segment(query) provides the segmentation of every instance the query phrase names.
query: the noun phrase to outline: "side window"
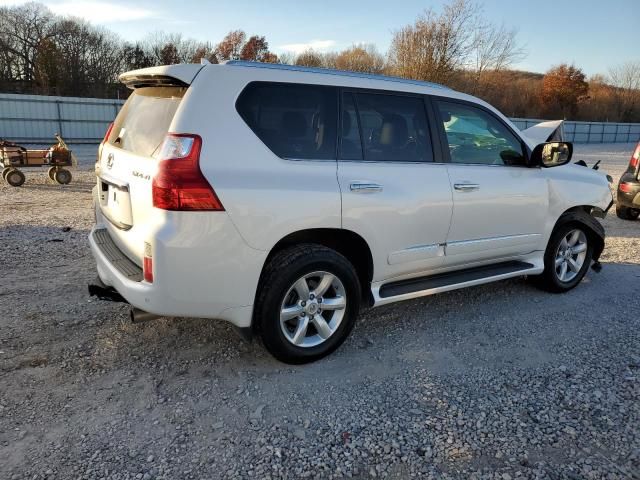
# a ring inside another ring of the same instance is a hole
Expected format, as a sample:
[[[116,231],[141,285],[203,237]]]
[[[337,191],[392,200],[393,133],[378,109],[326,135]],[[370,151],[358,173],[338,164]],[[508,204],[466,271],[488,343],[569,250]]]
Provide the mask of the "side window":
[[[359,123],[352,92],[343,94],[343,105],[341,131],[341,143],[340,158],[348,160],[362,160],[363,156],[362,151]]]
[[[256,135],[277,155],[283,158],[300,159],[336,159],[336,147],[338,112],[338,104],[337,89],[322,86],[257,82],[249,85],[241,94],[236,105],[237,110],[243,119]]]
[[[449,146],[452,163],[499,165],[525,165],[525,158],[521,141],[500,121],[493,115],[481,109],[453,102],[436,101]]]
[[[418,162],[433,161],[433,153],[428,128],[423,98],[388,94],[367,94],[355,93],[363,144],[364,159],[371,161],[414,161]]]

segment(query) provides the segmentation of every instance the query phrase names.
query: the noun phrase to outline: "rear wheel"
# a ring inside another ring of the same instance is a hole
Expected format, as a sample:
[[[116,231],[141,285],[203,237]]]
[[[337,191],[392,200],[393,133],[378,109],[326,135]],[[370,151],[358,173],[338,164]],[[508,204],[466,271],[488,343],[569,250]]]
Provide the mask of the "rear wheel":
[[[548,291],[558,293],[565,292],[575,287],[585,275],[590,265],[593,254],[593,246],[586,229],[581,224],[572,223],[561,225],[552,233],[544,257],[544,272],[540,276],[534,277],[535,283],[541,288]]]
[[[55,181],[55,177],[56,167],[50,167],[48,170],[48,174],[49,178],[53,181]]]
[[[25,181],[25,177],[23,173],[18,169],[12,168],[5,174],[5,178],[6,182],[12,186],[17,187],[23,185]]]
[[[360,284],[353,265],[343,256],[328,248],[313,244],[304,244],[278,252],[269,262],[262,276],[256,307],[256,326],[268,351],[284,363],[299,364],[312,362],[329,354],[341,345],[354,326],[360,303]]]
[[[640,209],[636,209],[623,206],[616,206],[616,215],[620,218],[626,220],[637,220],[640,215]]]
[[[5,180],[6,174],[13,168],[11,167],[4,167],[2,170],[2,179]]]
[[[71,172],[65,169],[59,169],[54,172],[54,178],[56,182],[60,184],[65,185],[70,183],[72,178]]]

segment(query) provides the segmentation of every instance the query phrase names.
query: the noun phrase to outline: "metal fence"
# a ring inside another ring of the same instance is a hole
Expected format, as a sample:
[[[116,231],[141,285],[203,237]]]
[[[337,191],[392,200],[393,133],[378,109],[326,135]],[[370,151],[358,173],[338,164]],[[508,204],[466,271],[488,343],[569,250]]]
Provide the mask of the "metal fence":
[[[635,142],[640,141],[640,123],[589,122],[571,121],[564,121],[563,126],[564,140],[575,143],[612,143]],[[521,130],[523,130],[544,121],[540,119],[533,119],[511,118],[511,121]]]
[[[51,143],[55,133],[59,133],[69,143],[86,143],[95,144],[101,141],[109,123],[115,118],[124,101],[73,97],[62,97],[12,94],[0,94],[0,137],[24,143]]]
[[[68,143],[79,143],[96,144],[101,141],[109,123],[113,120],[124,102],[123,100],[111,100],[71,97],[60,97],[14,94],[0,94],[0,137],[24,143],[51,143],[54,133],[60,133]],[[579,143],[640,142],[640,123],[620,123],[564,121],[565,140]],[[515,125],[522,130],[544,121],[539,119],[511,118]]]

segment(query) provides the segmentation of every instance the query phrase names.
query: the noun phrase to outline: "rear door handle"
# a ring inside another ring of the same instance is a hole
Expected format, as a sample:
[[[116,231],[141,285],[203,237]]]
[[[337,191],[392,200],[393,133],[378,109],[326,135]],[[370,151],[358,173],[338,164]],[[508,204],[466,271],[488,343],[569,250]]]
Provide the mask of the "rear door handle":
[[[368,193],[379,192],[383,190],[383,186],[379,184],[366,182],[354,182],[350,184],[350,190],[354,192]]]
[[[455,184],[454,185],[454,189],[458,191],[474,191],[479,189],[481,187],[477,184],[467,183],[457,183]]]

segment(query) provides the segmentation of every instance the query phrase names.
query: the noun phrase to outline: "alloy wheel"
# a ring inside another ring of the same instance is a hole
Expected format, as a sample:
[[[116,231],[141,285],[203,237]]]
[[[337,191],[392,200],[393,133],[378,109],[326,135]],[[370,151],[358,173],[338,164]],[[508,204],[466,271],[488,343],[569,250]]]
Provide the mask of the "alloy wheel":
[[[282,332],[287,340],[295,346],[306,348],[318,346],[327,340],[336,332],[345,316],[347,301],[345,288],[338,277],[326,271],[317,271],[302,276],[289,288],[282,302],[280,314],[280,324]]]
[[[572,281],[579,273],[585,261],[588,247],[586,234],[581,229],[575,229],[568,232],[563,238],[558,247],[555,258],[555,270],[558,280],[566,283]]]

